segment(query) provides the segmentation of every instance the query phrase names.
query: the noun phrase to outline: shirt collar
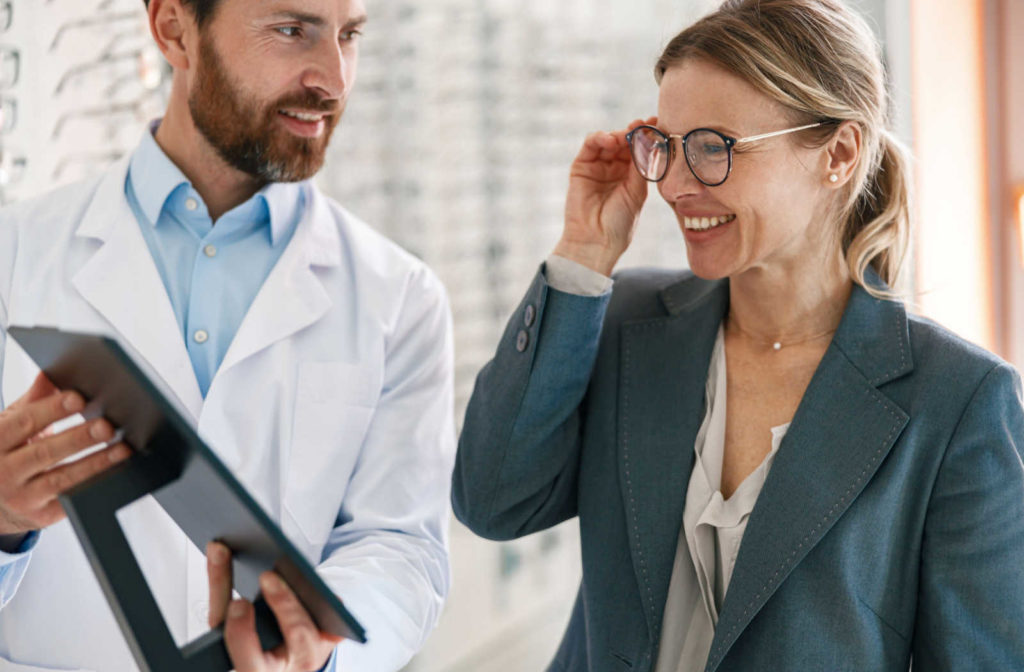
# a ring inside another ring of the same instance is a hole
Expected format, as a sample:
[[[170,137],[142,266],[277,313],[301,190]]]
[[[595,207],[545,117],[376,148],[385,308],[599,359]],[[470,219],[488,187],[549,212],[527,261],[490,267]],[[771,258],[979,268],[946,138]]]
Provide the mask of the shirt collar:
[[[132,156],[129,167],[129,179],[136,198],[142,211],[150,225],[156,226],[161,214],[173,194],[176,200],[184,200],[193,189],[188,179],[157,143],[154,136],[162,119],[156,119],[148,125],[141,142]],[[266,185],[251,198],[224,215],[232,219],[240,217],[249,221],[268,222],[271,244],[275,245],[295,227],[305,202],[304,182],[296,183],[271,183]]]
[[[150,225],[155,226],[168,198],[182,184],[189,184],[188,180],[179,168],[173,163],[156,142],[154,135],[161,120],[157,119],[152,122],[145,131],[141,142],[132,156],[129,167],[129,178],[134,194],[142,212]]]

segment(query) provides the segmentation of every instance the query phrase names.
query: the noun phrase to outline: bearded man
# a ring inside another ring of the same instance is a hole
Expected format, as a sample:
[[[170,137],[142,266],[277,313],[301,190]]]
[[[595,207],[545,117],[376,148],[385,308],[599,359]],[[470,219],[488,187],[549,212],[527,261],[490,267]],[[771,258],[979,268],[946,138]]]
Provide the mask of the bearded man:
[[[428,269],[320,193],[309,179],[319,170],[355,80],[360,35],[366,21],[363,0],[148,0],[149,29],[174,72],[166,116],[151,123],[134,153],[99,177],[0,211],[0,426],[0,669],[123,672],[137,667],[56,497],[132,454],[106,420],[94,419],[57,432],[51,425],[77,416],[85,401],[73,391],[55,389],[4,332],[12,325],[41,325],[113,336],[171,389],[201,435],[367,629],[368,645],[345,642],[321,632],[280,577],[267,572],[260,585],[285,637],[283,646],[264,653],[254,630],[253,605],[231,598],[230,552],[221,544],[198,550],[151,498],[120,511],[119,520],[179,647],[223,622],[227,647],[237,670],[397,670],[409,660],[435,625],[448,590],[447,505],[454,448],[451,321],[444,289]],[[67,459],[97,444],[107,446],[76,460]]]

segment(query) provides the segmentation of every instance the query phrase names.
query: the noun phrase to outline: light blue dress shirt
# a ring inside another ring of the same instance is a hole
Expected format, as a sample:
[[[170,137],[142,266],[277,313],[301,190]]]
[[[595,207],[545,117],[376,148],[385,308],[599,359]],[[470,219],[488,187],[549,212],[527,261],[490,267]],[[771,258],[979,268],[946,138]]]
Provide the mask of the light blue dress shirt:
[[[213,222],[201,197],[181,171],[162,150],[153,137],[159,123],[155,121],[132,157],[124,190],[168,294],[204,399],[250,306],[293,235],[305,206],[305,191],[300,183],[272,183]]]

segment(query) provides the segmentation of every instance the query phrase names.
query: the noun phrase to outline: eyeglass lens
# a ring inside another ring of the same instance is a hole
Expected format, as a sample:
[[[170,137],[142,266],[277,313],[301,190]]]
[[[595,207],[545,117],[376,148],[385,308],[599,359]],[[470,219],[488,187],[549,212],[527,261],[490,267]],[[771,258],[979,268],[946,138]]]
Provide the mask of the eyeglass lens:
[[[686,135],[682,142],[686,162],[694,176],[707,186],[716,186],[725,181],[730,169],[730,149],[724,137],[713,131],[705,129],[698,129]],[[642,126],[633,131],[630,137],[631,151],[635,166],[642,176],[649,181],[659,181],[665,177],[670,163],[671,147],[671,140],[659,130],[648,126]]]

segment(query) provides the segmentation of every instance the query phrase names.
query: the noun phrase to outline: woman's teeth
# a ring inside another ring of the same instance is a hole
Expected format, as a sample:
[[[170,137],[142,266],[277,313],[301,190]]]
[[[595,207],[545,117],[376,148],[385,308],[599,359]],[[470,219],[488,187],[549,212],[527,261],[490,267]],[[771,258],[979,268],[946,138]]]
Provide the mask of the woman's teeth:
[[[683,224],[686,229],[695,230],[705,230],[719,226],[719,225],[733,221],[737,217],[734,215],[726,215],[728,216],[708,217],[683,217]]]

